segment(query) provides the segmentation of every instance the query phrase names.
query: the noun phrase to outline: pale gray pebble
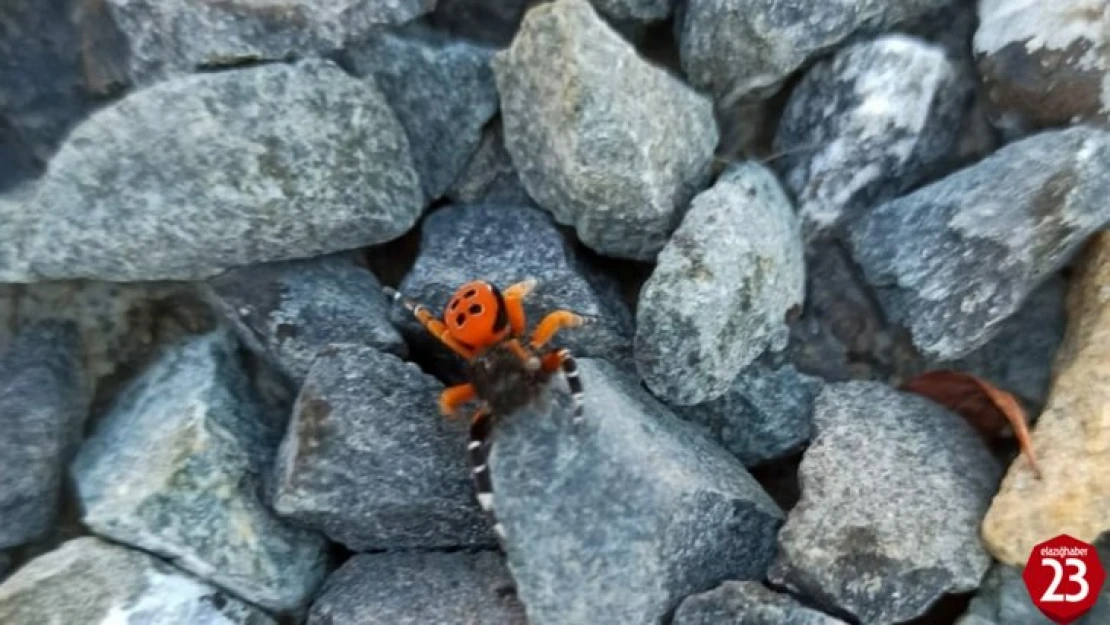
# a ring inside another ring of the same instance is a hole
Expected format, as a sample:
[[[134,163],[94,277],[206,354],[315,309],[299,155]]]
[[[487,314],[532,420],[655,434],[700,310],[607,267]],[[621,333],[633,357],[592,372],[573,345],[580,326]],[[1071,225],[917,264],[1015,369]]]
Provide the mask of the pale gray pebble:
[[[1104,227],[1110,215],[1110,207],[1104,200],[1110,193],[1110,177],[1103,165],[1110,157],[1110,132],[1081,126],[1046,132],[1007,145],[981,161],[904,196],[874,207],[850,226],[849,248],[891,322],[906,327],[923,355],[934,360],[957,360],[995,337],[1003,321],[1017,312],[1033,291],[1066,264],[1093,233]]]
[[[719,137],[711,102],[665,70],[642,59],[634,48],[606,23],[586,0],[564,0],[543,4],[528,12],[512,45],[495,55],[493,67],[500,96],[506,148],[529,195],[561,224],[574,226],[580,241],[603,255],[639,260],[653,260],[679,222],[685,206],[709,181],[711,160]]]
[[[4,276],[12,281],[83,278],[117,281],[192,280],[206,278],[235,266],[319,255],[391,240],[411,228],[425,205],[403,128],[374,82],[350,77],[331,61],[311,60],[187,76],[135,92],[92,115],[69,136],[23,209],[34,214],[21,241],[10,241],[11,233],[0,233],[2,244],[20,246],[27,269],[24,275]]]
[[[922,397],[901,393],[882,383],[858,381],[826,385],[817,399],[815,413],[816,436],[805,452],[799,471],[802,494],[778,536],[779,550],[767,580],[815,601],[827,610],[849,614],[863,624],[898,623],[920,616],[944,595],[965,593],[976,590],[992,561],[979,535],[979,527],[1001,480],[1002,469],[973,428],[961,417]]]
[[[644,391],[636,377],[603,360],[579,359],[578,366],[584,390],[584,421],[576,425],[571,419],[568,394],[557,387],[537,404],[502,419],[494,431],[490,459],[494,514],[503,528],[509,567],[532,625],[579,625],[583,623],[659,623],[685,596],[728,579],[762,579],[774,554],[774,540],[784,513],[735,458]]]
[[[140,375],[123,393],[84,443],[72,468],[82,509],[82,522],[95,534],[171,559],[181,568],[249,602],[277,612],[294,612],[303,608],[327,573],[327,543],[321,535],[278,519],[263,500],[262,488],[267,470],[281,438],[286,419],[284,414],[266,414],[242,369],[233,336],[222,330],[181,342]]]
[[[292,420],[274,462],[272,505],[278,514],[303,526],[315,528],[354,551],[411,548],[443,548],[497,545],[489,521],[477,504],[466,461],[467,419],[450,420],[439,412],[437,401],[443,385],[413,364],[363,345],[336,345],[321,352],[298,396]]]
[[[727,581],[714,589],[688,597],[680,604],[671,625],[846,625],[842,620],[803,606],[799,602],[788,595],[777,593],[754,581],[739,582]]]
[[[0,585],[0,621],[8,625],[33,625],[41,623],[56,623],[93,625],[276,625],[276,621],[259,609],[241,601],[149,554],[89,536],[73,539],[27,563]]]
[[[774,175],[764,167],[753,162],[730,166],[712,187],[695,198],[679,226],[658,256],[655,268],[641,290],[636,314],[635,365],[651,391],[673,405],[690,405],[713,400],[726,393],[736,376],[766,350],[779,351],[786,345],[788,330],[785,322],[788,311],[802,304],[805,286],[805,269],[799,226],[791,204]]]
[[[500,554],[491,551],[465,552],[400,552],[355,555],[329,578],[308,614],[307,625],[418,625],[471,623],[485,625],[528,625],[523,608],[515,595],[512,579]]]
[[[446,197],[454,203],[485,203],[529,206],[534,204],[521,182],[514,166],[504,146],[502,126],[499,117],[484,129],[480,144],[470,160],[447,192]]]

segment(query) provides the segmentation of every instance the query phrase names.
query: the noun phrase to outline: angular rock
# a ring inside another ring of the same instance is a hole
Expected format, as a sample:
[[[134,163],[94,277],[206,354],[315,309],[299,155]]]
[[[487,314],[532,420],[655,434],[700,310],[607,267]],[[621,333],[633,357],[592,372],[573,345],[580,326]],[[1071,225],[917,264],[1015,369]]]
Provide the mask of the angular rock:
[[[496,542],[488,520],[477,505],[466,462],[466,420],[448,421],[438,410],[437,399],[444,386],[412,364],[365,346],[337,345],[322,351],[302,388],[290,424],[274,463],[273,508],[282,516],[321,531],[352,550],[494,546]]]
[[[436,623],[480,623],[484,625],[527,625],[524,610],[513,592],[513,583],[502,557],[493,551],[443,553],[421,552],[362,554],[354,556],[328,579],[308,615],[307,625],[422,625]]]
[[[771,0],[689,0],[676,23],[682,67],[689,82],[696,88],[713,94],[714,99],[726,107],[738,102],[761,100],[775,93],[789,76],[809,61],[824,55],[850,41],[906,27],[951,4],[953,0],[853,0],[835,3],[809,3],[802,5]]]
[[[282,434],[284,415],[265,414],[239,365],[232,337],[221,331],[180,344],[143,373],[122,395],[84,444],[72,468],[85,524],[96,534],[173,560],[178,566],[247,601],[272,611],[294,611],[303,607],[326,574],[326,541],[314,532],[287,524],[268,509],[259,492],[267,469]]]
[[[747,468],[786,456],[800,449],[812,436],[812,421],[814,401],[822,386],[821,379],[800,373],[790,363],[776,369],[757,362],[740,373],[724,395],[708,402],[691,406],[677,406],[672,409],[677,416],[706,427],[716,440],[739,459]]]
[[[1078,122],[1107,123],[1110,119],[1110,94],[1105,87],[1110,64],[1110,14],[1101,3],[1072,0],[1044,3],[1031,0],[992,0],[978,3],[979,26],[973,38],[973,50],[988,98],[990,115],[994,123],[1008,136],[1018,136],[1044,128],[1069,125]]]
[[[1012,566],[1023,567],[1034,545],[1063,532],[1089,543],[1110,530],[1110,518],[1106,513],[1110,490],[1105,477],[1110,469],[1110,414],[1103,408],[1109,392],[1103,377],[1110,358],[1107,341],[1110,336],[1110,300],[1105,289],[1110,279],[1110,235],[1102,233],[1095,236],[1077,264],[1068,296],[1067,333],[1058,353],[1051,390],[1045,407],[1031,433],[1041,475],[1038,480],[1024,456],[1013,461],[983,522],[983,537],[995,559]]]
[[[956,145],[960,125],[972,93],[972,81],[941,46],[913,37],[893,33],[849,46],[811,68],[791,93],[774,141],[774,153],[784,155],[774,162],[797,203],[805,232],[831,229],[850,220],[877,203],[895,197],[931,176],[949,157]]]
[[[0,462],[4,476],[0,483],[0,549],[21,545],[46,536],[57,519],[65,469],[82,435],[87,405],[83,374],[80,336],[74,324],[62,322],[42,322],[22,327],[6,351],[0,354],[0,447]]]
[[[642,389],[636,377],[600,360],[580,359],[579,368],[585,390],[583,423],[576,427],[571,422],[567,395],[551,396],[550,410],[527,409],[503,420],[493,437],[490,461],[494,510],[503,528],[509,567],[531,623],[542,625],[597,623],[657,623],[687,595],[731,579],[762,579],[774,553],[774,539],[784,515],[736,459],[672,413]]]
[[[497,113],[499,102],[495,82],[489,63],[495,50],[465,41],[452,39],[424,30],[409,30],[402,33],[383,33],[346,52],[348,64],[358,76],[373,76],[407,132],[416,168],[420,174],[427,199],[439,198],[458,176],[478,147],[484,126]]]
[[[741,370],[769,348],[776,351],[784,347],[787,339],[786,314],[804,301],[805,269],[798,223],[790,203],[773,174],[760,165],[749,163],[730,167],[711,188],[696,197],[675,233],[660,253],[655,268],[641,290],[636,316],[635,356],[637,369],[651,391],[670,403],[689,406],[722,397]]]
[[[22,251],[31,268],[24,280],[86,278],[122,281],[202,279],[236,266],[324,254],[390,240],[410,229],[423,208],[423,198],[403,129],[379,90],[369,81],[351,78],[329,61],[311,60],[292,65],[279,64],[185,77],[136,92],[93,115],[70,135],[44,174],[37,195],[24,206],[35,215]]]
[[[141,623],[149,625],[277,625],[267,614],[164,562],[143,552],[119,546],[94,537],[81,537],[67,542],[58,548],[29,562],[0,586],[0,621],[13,625],[37,623],[107,624],[122,623]]]
[[[249,266],[233,270],[207,281],[208,298],[235,328],[241,341],[266,359],[298,386],[303,382],[318,352],[329,344],[338,343],[362,344],[402,356],[406,355],[407,349],[400,335],[389,322],[389,302],[382,292],[380,283],[372,273],[356,265],[352,257],[341,254],[330,256]]]
[[[790,596],[773,592],[758,582],[750,581],[744,582],[726,581],[715,589],[688,597],[680,605],[674,616],[672,625],[811,625],[844,625],[841,620],[803,606]]]
[[[511,47],[499,52],[492,63],[500,96],[506,148],[530,196],[564,225],[573,225],[582,243],[604,255],[652,261],[680,220],[684,207],[707,182],[718,133],[711,103],[671,74],[639,57],[635,49],[604,21],[586,0],[562,0],[541,5],[529,11]]]
[[[470,160],[449,189],[446,195],[453,203],[494,203],[514,205],[529,205],[534,204],[523,186],[504,145],[502,127],[499,118],[485,129],[480,144]]]
[[[827,385],[816,400],[815,421],[817,435],[805,453],[800,468],[802,496],[778,536],[779,552],[767,578],[832,610],[845,612],[862,623],[898,623],[918,617],[943,595],[974,591],[992,562],[979,536],[979,525],[997,485],[1002,470],[971,426],[961,417],[924,398],[899,392],[879,382],[851,382]]]
[[[984,160],[906,195],[873,208],[851,225],[849,243],[853,255],[892,322],[907,327],[921,353],[932,359],[958,359],[987,342],[998,332],[999,324],[1018,310],[1032,292],[1071,259],[1086,239],[1108,222],[1110,210],[1104,200],[1110,193],[1110,179],[1101,165],[1110,157],[1110,133],[1081,126],[1064,130],[1049,131],[1006,145]]]

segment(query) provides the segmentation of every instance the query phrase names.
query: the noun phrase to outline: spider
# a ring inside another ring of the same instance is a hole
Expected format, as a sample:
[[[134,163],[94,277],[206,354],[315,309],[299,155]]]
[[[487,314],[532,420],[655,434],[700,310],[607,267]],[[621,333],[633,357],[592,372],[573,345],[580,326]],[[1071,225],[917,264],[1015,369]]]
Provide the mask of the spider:
[[[571,392],[573,423],[581,422],[583,389],[574,358],[568,349],[542,349],[561,329],[585,325],[586,318],[565,310],[556,310],[546,315],[536,327],[529,340],[524,344],[526,325],[523,301],[537,286],[534,278],[513,284],[503,291],[487,281],[477,280],[469,282],[458,288],[446,305],[442,319],[436,317],[423,305],[411,300],[395,289],[384,287],[385,294],[411,312],[427,331],[466,361],[470,382],[449,387],[440,394],[439,407],[444,416],[454,417],[462,404],[477,399],[482,403],[471,419],[469,428],[468,457],[479,503],[485,512],[490,513],[492,506],[492,487],[487,466],[489,437],[495,416],[508,415],[524,407],[537,398],[555,373],[561,369]],[[502,533],[498,523],[494,529]]]

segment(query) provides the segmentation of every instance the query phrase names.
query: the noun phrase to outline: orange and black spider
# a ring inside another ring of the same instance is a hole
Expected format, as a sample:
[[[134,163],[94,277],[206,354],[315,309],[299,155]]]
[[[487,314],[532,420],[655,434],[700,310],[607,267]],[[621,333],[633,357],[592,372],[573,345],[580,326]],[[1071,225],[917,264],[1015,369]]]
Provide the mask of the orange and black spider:
[[[560,329],[584,325],[585,318],[565,310],[557,310],[546,315],[536,327],[530,338],[525,342],[526,323],[523,302],[537,284],[530,279],[512,285],[503,292],[488,282],[479,280],[466,283],[457,290],[446,305],[442,319],[437,318],[424,306],[407,298],[395,289],[384,287],[385,293],[412,313],[425,329],[466,361],[470,382],[446,388],[439,398],[440,409],[446,416],[455,416],[457,408],[466,402],[477,399],[481,405],[471,420],[468,447],[468,455],[480,505],[490,513],[492,497],[487,461],[487,441],[493,426],[493,417],[512,414],[536,399],[555,373],[561,369],[568,383],[573,403],[573,419],[576,423],[582,419],[582,386],[574,359],[567,349],[542,349]]]

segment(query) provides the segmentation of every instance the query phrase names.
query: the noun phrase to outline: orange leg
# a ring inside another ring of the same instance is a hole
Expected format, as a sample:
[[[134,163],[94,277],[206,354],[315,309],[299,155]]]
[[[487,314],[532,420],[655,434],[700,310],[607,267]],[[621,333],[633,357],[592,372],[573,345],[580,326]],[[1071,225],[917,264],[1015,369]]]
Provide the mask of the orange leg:
[[[471,384],[467,383],[450,387],[446,389],[440,394],[439,403],[439,407],[444,416],[453,417],[457,416],[457,410],[460,405],[475,398],[475,389]]]
[[[585,322],[584,318],[565,310],[559,310],[548,314],[538,325],[532,337],[531,346],[535,349],[541,347],[553,338],[556,333],[562,329],[572,327],[582,326]]]
[[[532,291],[536,287],[536,282],[533,278],[511,285],[504,293],[505,304],[513,336],[522,336],[525,330],[526,320],[522,302]]]
[[[399,301],[408,311],[412,313],[428,332],[466,360],[471,360],[474,355],[472,350],[456,341],[444,324],[431,313],[426,307],[407,298],[398,291],[389,287],[384,287],[383,292],[395,301]]]
[[[521,345],[517,339],[513,339],[508,342],[508,346],[525,365],[530,370],[538,370],[542,364],[539,358],[535,355],[529,352]]]

